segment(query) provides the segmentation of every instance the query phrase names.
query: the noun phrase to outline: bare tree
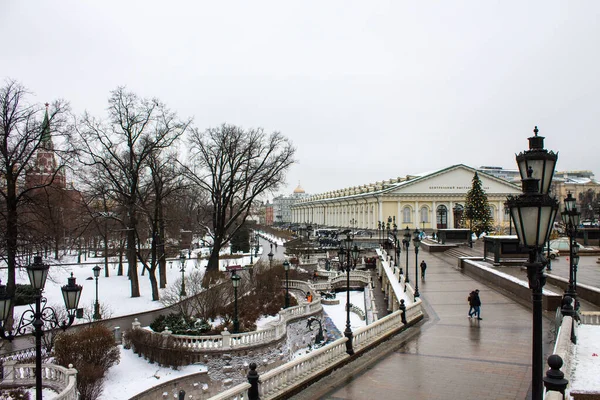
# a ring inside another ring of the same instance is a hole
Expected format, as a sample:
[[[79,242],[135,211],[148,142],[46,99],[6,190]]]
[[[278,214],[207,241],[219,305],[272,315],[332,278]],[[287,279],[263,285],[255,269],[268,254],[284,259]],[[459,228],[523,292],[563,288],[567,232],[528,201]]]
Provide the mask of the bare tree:
[[[2,200],[0,211],[4,234],[3,241],[3,253],[8,269],[7,290],[10,295],[15,294],[15,269],[17,265],[18,243],[21,237],[25,236],[21,230],[20,220],[24,209],[23,205],[33,192],[52,185],[57,177],[63,176],[67,160],[66,153],[62,153],[60,149],[52,149],[53,162],[49,162],[42,174],[37,175],[42,178],[27,183],[25,178],[27,173],[34,165],[38,151],[48,144],[49,137],[64,134],[68,104],[63,101],[55,101],[51,106],[47,104],[45,115],[43,106],[27,103],[28,92],[20,83],[9,79],[0,89],[0,173],[2,181],[0,185],[0,196]]]
[[[139,200],[139,191],[143,181],[148,175],[148,158],[156,151],[170,147],[185,132],[191,121],[182,121],[162,103],[156,99],[143,99],[121,87],[111,92],[109,100],[108,117],[106,121],[98,120],[86,113],[78,126],[79,139],[77,143],[82,155],[83,162],[88,166],[95,166],[98,173],[97,177],[109,189],[113,203],[123,206],[126,213],[124,224],[126,232],[126,256],[129,267],[128,274],[131,284],[131,297],[140,297],[137,265],[139,242],[138,222]]]
[[[277,190],[285,179],[285,174],[294,161],[295,149],[289,140],[276,131],[268,135],[261,128],[245,130],[237,126],[224,124],[216,128],[211,128],[203,132],[193,130],[191,136],[191,164],[186,167],[186,174],[191,181],[210,194],[211,212],[203,216],[200,222],[213,238],[213,244],[206,275],[210,281],[210,275],[218,270],[219,253],[221,249],[246,220],[252,207],[264,194]]]
[[[166,261],[165,242],[166,238],[164,208],[166,200],[183,187],[183,177],[176,169],[176,153],[172,152],[164,155],[158,151],[148,157],[148,165],[151,172],[151,177],[143,191],[147,195],[139,196],[149,224],[149,229],[151,236],[151,245],[149,257],[140,257],[143,266],[149,272],[148,276],[151,284],[153,301],[159,300],[159,286],[156,276],[156,270],[159,270],[160,288],[166,288]]]

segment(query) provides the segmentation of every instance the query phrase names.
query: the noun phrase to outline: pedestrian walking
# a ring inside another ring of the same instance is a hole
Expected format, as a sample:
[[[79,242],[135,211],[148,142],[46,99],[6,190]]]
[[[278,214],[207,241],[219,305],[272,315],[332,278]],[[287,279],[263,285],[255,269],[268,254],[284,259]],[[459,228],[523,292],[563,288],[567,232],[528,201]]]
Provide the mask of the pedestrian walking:
[[[420,265],[421,271],[421,277],[423,281],[425,278],[425,274],[427,266],[426,262],[423,259]]]
[[[480,316],[481,301],[479,295],[479,291],[478,289],[476,290],[471,292],[468,298],[469,304],[470,304],[469,317],[471,318],[476,316],[478,320],[483,320]]]

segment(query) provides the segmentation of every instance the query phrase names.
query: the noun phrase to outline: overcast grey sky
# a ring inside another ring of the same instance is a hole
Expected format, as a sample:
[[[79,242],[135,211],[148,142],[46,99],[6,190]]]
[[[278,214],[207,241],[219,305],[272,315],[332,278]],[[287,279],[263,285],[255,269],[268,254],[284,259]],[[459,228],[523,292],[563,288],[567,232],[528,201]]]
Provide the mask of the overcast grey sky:
[[[182,117],[194,117],[194,124],[202,129],[226,123],[281,131],[296,144],[298,164],[291,168],[283,193],[290,193],[299,182],[309,194],[465,163],[474,167],[489,165],[516,168],[514,154],[525,149],[534,125],[538,125],[548,148],[560,152],[558,170],[589,169],[600,175],[598,126],[600,122],[600,1],[256,1],[80,1],[32,1],[0,0],[0,78],[15,78],[35,93],[35,100],[42,102],[64,97],[78,114],[86,110],[103,117],[109,91],[122,84],[142,96],[158,97]]]

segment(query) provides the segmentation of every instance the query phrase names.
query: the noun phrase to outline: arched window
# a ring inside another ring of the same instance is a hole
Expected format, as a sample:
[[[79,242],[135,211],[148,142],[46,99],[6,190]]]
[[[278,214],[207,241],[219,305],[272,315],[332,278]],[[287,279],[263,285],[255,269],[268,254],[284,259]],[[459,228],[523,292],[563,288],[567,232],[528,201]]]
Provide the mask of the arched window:
[[[407,206],[403,208],[403,223],[411,223],[411,211],[410,207]]]
[[[422,207],[420,211],[420,221],[423,223],[428,223],[429,221],[429,217],[428,219],[429,213],[429,211],[427,207]]]
[[[437,229],[447,229],[447,208],[445,205],[441,205],[437,207],[436,214]]]

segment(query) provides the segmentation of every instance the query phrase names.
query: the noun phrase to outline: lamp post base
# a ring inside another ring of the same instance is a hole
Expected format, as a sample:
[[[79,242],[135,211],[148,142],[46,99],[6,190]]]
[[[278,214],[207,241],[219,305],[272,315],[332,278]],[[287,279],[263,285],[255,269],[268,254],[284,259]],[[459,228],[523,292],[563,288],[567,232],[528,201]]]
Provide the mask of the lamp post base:
[[[100,308],[99,302],[97,300],[94,306],[94,313],[93,318],[94,320],[98,320],[101,319]]]
[[[354,355],[353,344],[353,334],[350,328],[348,326],[344,332],[344,336],[348,338],[348,340],[346,343],[346,353],[350,355]]]

